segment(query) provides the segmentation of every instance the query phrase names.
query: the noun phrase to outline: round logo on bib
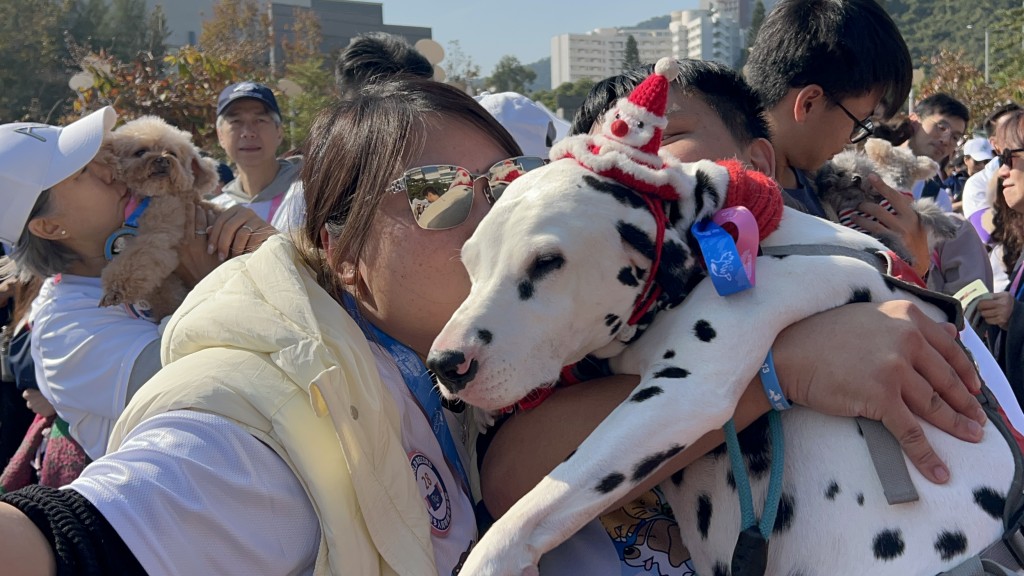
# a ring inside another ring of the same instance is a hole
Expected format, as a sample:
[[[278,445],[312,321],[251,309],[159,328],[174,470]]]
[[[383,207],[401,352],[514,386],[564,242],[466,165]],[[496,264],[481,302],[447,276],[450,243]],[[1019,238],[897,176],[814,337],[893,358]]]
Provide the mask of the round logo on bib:
[[[433,533],[439,536],[446,536],[451,525],[452,515],[452,507],[450,498],[443,480],[435,465],[424,455],[418,452],[412,452],[410,456],[410,461],[416,482],[425,501]]]

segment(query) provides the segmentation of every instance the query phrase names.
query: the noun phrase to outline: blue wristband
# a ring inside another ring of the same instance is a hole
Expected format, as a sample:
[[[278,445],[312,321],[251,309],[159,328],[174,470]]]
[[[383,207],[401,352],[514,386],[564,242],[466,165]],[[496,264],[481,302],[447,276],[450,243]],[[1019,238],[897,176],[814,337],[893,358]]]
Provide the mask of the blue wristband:
[[[760,378],[765,393],[773,409],[780,411],[786,410],[792,407],[784,395],[776,373],[771,349],[770,348],[760,371]]]

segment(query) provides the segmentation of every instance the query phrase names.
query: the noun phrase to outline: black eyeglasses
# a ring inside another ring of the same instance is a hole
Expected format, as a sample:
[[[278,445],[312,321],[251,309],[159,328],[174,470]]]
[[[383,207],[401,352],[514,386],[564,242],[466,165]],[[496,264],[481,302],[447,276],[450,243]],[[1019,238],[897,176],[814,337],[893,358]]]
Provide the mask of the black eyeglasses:
[[[997,156],[1001,165],[1006,166],[1012,169],[1012,161],[1016,154],[1024,152],[1024,148],[1019,148],[1017,149],[1005,149],[1000,152]]]
[[[855,116],[840,103],[836,100],[836,105],[854,122],[854,126],[851,132],[850,139],[850,143],[857,143],[873,135],[873,122],[869,117],[862,121]]]

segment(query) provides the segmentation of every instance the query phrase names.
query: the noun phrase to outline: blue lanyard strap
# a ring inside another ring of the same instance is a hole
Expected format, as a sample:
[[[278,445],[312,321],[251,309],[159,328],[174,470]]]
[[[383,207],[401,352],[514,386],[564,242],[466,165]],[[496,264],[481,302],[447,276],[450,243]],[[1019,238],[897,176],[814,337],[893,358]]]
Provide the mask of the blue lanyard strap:
[[[125,221],[125,225],[129,227],[137,228],[139,219],[150,203],[151,197],[147,196],[142,198],[137,206]]]
[[[408,388],[428,419],[433,433],[439,444],[447,461],[457,472],[466,495],[470,493],[470,483],[447,423],[440,396],[427,368],[413,351],[368,322],[357,320],[367,337],[375,339],[390,355],[397,365]],[[354,302],[346,294],[344,304],[349,313],[354,316]]]

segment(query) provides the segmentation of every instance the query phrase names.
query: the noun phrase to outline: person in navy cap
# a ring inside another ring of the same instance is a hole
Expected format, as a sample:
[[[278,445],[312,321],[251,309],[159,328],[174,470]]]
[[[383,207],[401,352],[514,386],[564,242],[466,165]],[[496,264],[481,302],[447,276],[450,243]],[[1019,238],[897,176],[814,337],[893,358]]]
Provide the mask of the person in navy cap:
[[[302,156],[278,159],[277,152],[284,138],[280,108],[272,91],[265,85],[250,81],[230,85],[223,90],[218,98],[216,127],[219,143],[235,167],[235,178],[224,185],[219,194],[211,198],[212,203],[230,209],[235,206],[248,207],[267,223],[266,232],[288,232],[298,227],[303,217],[301,182],[299,178],[302,165]]]

